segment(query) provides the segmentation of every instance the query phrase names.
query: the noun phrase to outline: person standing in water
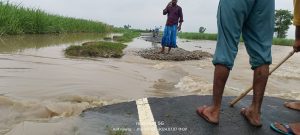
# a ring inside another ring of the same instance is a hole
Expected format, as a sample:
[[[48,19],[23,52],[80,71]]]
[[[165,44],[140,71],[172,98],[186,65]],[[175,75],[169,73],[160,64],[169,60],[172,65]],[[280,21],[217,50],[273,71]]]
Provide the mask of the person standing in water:
[[[173,48],[177,48],[176,39],[177,34],[177,30],[179,31],[181,30],[181,26],[183,22],[183,16],[182,9],[181,7],[177,5],[178,0],[172,0],[172,1],[168,3],[167,7],[163,10],[163,15],[167,15],[168,16],[162,40],[162,46],[161,53],[164,53],[165,51],[165,47],[168,47],[168,53],[170,53],[172,47]]]

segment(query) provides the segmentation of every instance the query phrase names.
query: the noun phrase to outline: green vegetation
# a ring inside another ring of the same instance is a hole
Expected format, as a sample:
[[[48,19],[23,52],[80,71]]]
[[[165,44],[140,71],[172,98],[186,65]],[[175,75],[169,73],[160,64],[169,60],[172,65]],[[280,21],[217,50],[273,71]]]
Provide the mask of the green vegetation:
[[[180,33],[177,35],[181,38],[186,39],[201,40],[217,40],[217,34],[213,34],[201,33],[196,33],[182,32],[184,33]]]
[[[114,33],[124,33],[129,31],[134,32],[140,32],[138,33],[144,32],[148,32],[145,30],[138,29],[134,29],[120,28],[121,27],[117,28],[119,27],[114,27],[113,30]]]
[[[275,33],[277,34],[277,38],[286,38],[288,29],[289,29],[289,25],[293,24],[292,23],[293,15],[290,11],[286,10],[285,10],[279,9],[281,10],[276,10],[275,15]]]
[[[137,29],[121,28],[113,28],[113,33],[120,33],[124,35],[120,36],[115,36],[114,35],[113,40],[117,42],[125,43],[133,41],[133,39],[139,36],[141,36],[139,35],[143,32],[147,32],[146,31]]]
[[[9,2],[5,3],[0,1],[0,36],[3,35],[27,34],[35,34],[58,33],[76,33],[87,32],[100,33],[104,33],[112,31],[112,26],[110,26],[101,22],[94,21],[61,16],[49,14],[41,10],[37,9],[32,9],[26,8],[8,3]]]
[[[122,36],[114,36],[113,39],[115,41],[123,43],[130,42],[135,38],[139,36],[140,34],[140,32],[135,31],[131,31],[129,30],[125,32],[124,32]]]
[[[124,34],[121,36],[114,36],[113,39],[114,42],[103,42],[105,41],[97,42],[88,42],[81,45],[83,46],[71,46],[66,49],[65,54],[69,56],[74,56],[93,57],[98,57],[111,58],[109,57],[119,58],[123,56],[123,49],[127,46],[122,43],[124,43],[131,42],[134,38],[138,37],[142,31],[142,30],[129,29],[119,28],[113,28],[113,32]],[[109,39],[111,38],[106,38]]]
[[[101,41],[99,42],[88,42],[81,45],[83,46],[72,46],[68,47],[65,51],[65,54],[69,56],[73,56],[92,57],[101,57],[108,58],[112,57],[115,58],[119,58],[123,56],[123,49],[127,46],[121,43],[107,42]]]
[[[293,46],[295,41],[296,40],[290,39],[277,38],[273,38],[273,45],[277,45],[288,46]]]
[[[113,32],[124,34],[121,36],[114,36],[113,39],[114,42],[103,42],[105,41],[97,42],[88,42],[81,45],[83,46],[71,46],[66,49],[65,54],[69,56],[73,56],[92,57],[98,57],[111,58],[109,57],[119,58],[123,56],[123,49],[127,46],[122,43],[125,43],[133,41],[132,40],[140,35],[141,30],[132,30],[121,28],[115,28],[114,27]],[[104,39],[111,40],[108,37]]]
[[[215,40],[213,41],[217,40],[217,34],[213,34],[201,33],[189,33],[183,32],[185,33],[179,33],[178,36],[183,39],[200,40]],[[294,42],[294,40],[292,39],[275,38],[274,38],[273,40],[273,44],[275,45],[292,46]],[[243,42],[242,37],[240,41]]]

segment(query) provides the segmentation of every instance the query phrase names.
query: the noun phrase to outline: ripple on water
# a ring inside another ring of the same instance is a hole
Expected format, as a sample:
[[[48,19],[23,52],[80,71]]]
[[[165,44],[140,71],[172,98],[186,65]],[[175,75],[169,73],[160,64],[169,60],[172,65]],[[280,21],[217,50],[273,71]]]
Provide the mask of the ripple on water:
[[[51,120],[58,118],[63,118],[77,116],[84,110],[88,108],[107,105],[113,103],[117,103],[117,101],[106,101],[101,99],[97,97],[87,96],[66,96],[55,99],[55,101],[49,101],[25,100],[15,99],[5,96],[0,96],[0,122],[1,120],[0,127],[0,133],[3,134],[7,132],[19,123],[26,121],[39,121],[48,122]]]
[[[280,66],[280,70],[279,68],[277,72],[276,70],[273,74],[275,76],[288,79],[295,79],[299,80],[300,78],[300,68],[293,65],[284,66],[284,64],[281,68]]]
[[[213,83],[207,81],[206,79],[199,76],[196,76],[190,75],[182,78],[180,80],[175,86],[177,88],[181,90],[181,91],[188,92],[192,94],[207,95],[212,95]],[[236,88],[229,86],[226,85],[224,92],[224,96],[237,96],[242,90],[238,88]]]

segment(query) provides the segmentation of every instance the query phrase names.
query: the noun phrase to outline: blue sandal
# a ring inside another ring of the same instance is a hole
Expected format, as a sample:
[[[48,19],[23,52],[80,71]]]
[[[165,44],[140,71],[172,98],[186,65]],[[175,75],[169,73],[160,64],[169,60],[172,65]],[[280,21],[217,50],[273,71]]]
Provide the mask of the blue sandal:
[[[284,135],[295,135],[295,134],[288,124],[284,124],[278,123],[281,125],[289,132],[285,132],[279,129],[275,126],[275,123],[272,123],[270,126],[271,129],[275,131]]]

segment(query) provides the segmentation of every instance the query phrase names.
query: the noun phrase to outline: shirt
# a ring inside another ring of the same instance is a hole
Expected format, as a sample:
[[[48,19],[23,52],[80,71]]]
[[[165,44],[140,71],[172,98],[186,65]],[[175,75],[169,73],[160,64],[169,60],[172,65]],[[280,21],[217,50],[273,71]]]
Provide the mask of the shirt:
[[[164,9],[163,12],[164,15],[168,14],[168,18],[166,24],[168,26],[174,25],[179,23],[177,22],[181,22],[182,24],[183,20],[183,16],[182,9],[180,6],[176,5],[177,6],[169,6]]]
[[[294,25],[299,26],[300,26],[300,0],[294,0]]]

